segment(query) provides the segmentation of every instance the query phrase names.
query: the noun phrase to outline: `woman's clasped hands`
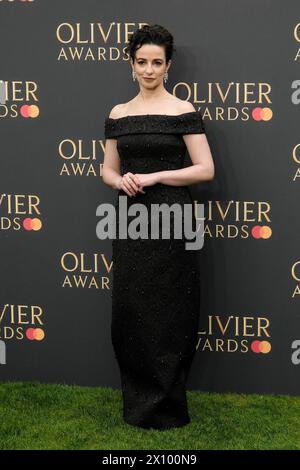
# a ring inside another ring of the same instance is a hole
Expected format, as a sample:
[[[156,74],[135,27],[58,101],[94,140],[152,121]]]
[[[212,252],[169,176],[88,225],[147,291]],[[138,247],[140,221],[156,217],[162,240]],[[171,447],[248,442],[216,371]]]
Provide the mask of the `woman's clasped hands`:
[[[130,196],[136,196],[136,194],[140,192],[144,194],[146,193],[143,189],[144,186],[151,186],[158,183],[158,174],[154,173],[146,174],[141,174],[128,172],[121,176],[118,182],[117,187],[125,192]]]

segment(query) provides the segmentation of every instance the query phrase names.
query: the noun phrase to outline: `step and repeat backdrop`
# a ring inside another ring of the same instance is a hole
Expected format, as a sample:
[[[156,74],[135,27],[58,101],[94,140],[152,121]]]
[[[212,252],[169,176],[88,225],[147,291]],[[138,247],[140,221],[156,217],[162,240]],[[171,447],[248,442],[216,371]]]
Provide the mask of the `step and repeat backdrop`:
[[[130,34],[144,24],[161,24],[173,34],[176,48],[166,87],[169,92],[192,103],[202,114],[215,164],[215,180],[190,187],[193,201],[205,204],[205,242],[198,255],[201,266],[201,307],[197,349],[188,383],[190,389],[224,392],[300,394],[300,281],[299,220],[300,139],[299,124],[300,82],[300,14],[298,1],[262,0],[209,0],[133,2],[121,0],[23,0],[0,0],[0,130],[1,134],[0,207],[0,380],[120,387],[120,377],[111,342],[112,240],[100,240],[96,234],[98,205],[104,202],[116,202],[116,191],[102,182],[102,169],[105,146],[104,121],[113,106],[130,100],[139,92],[138,83],[132,80],[129,58],[124,52]],[[186,164],[191,164],[187,153]]]

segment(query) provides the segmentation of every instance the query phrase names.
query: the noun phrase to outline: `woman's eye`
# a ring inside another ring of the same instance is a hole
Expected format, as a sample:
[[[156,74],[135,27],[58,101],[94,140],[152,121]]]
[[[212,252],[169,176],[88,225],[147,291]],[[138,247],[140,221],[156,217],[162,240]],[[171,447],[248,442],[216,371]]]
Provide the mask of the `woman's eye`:
[[[140,65],[144,63],[144,62],[145,61],[141,61],[137,63]],[[161,63],[159,62],[155,62],[156,65],[161,65]]]

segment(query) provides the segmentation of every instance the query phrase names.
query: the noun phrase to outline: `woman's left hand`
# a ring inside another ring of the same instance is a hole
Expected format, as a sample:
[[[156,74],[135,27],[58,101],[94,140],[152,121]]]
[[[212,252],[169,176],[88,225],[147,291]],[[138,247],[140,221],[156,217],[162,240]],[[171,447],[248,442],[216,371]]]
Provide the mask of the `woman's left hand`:
[[[151,186],[157,184],[159,181],[158,172],[156,173],[152,173],[144,174],[134,173],[138,178],[140,182],[140,183],[142,190],[144,186]]]

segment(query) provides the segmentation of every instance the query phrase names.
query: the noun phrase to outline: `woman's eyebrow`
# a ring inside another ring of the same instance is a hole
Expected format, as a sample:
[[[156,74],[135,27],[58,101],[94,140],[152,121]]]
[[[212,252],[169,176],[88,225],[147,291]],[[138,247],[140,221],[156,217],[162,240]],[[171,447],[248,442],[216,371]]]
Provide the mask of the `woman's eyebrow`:
[[[142,60],[146,60],[146,59],[142,57],[138,57],[140,58],[137,58],[137,60],[144,59]],[[155,58],[152,60],[164,60],[160,58],[159,58]]]

